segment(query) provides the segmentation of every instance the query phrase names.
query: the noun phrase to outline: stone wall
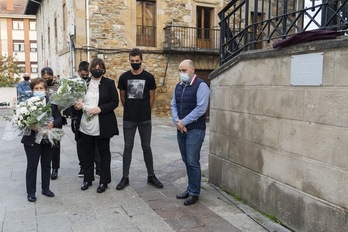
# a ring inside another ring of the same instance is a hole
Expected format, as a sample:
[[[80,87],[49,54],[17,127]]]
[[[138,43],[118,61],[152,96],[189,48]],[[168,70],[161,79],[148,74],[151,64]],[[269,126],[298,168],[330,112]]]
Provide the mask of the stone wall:
[[[348,119],[347,63],[348,57],[348,37],[343,37],[335,40],[319,41],[295,45],[287,48],[243,53],[233,60],[216,70],[210,75],[211,81],[210,138],[209,177],[210,181],[225,190],[237,194],[254,208],[273,216],[295,231],[348,231],[348,187],[347,183],[348,175]],[[290,86],[291,55],[312,53],[315,52],[324,52],[323,81],[322,86]]]
[[[37,13],[38,25],[38,62],[39,70],[47,65],[52,67],[56,75],[65,78],[70,78],[72,70],[76,70],[80,61],[91,59],[96,56],[104,58],[107,68],[107,75],[117,82],[120,75],[129,68],[128,53],[131,48],[137,47],[136,42],[136,0],[89,0],[88,10],[89,18],[87,23],[85,1],[77,0],[56,0],[54,1],[43,1],[41,6]],[[179,62],[186,58],[190,58],[194,60],[200,70],[212,70],[218,66],[218,56],[194,55],[194,53],[178,54],[163,54],[165,26],[171,24],[185,26],[196,27],[196,6],[210,7],[214,9],[213,27],[217,29],[219,20],[217,14],[228,0],[165,0],[156,2],[156,47],[138,46],[144,53],[144,64],[147,70],[154,74],[157,83],[156,100],[153,112],[154,116],[170,116],[170,101],[174,86],[179,79],[177,68]],[[75,52],[74,61],[72,63],[69,48],[69,34],[70,30],[74,31]],[[86,48],[88,39],[90,43],[90,49],[89,58]],[[122,107],[118,107],[117,113],[122,115]],[[89,29],[90,38],[87,38],[87,29]]]
[[[185,59],[192,59],[195,63],[196,69],[203,70],[212,70],[218,67],[218,57],[214,56],[200,55],[191,55],[169,54],[164,54],[145,52],[144,51],[142,64],[146,70],[153,74],[155,77],[157,87],[156,92],[156,98],[153,110],[153,115],[157,117],[170,117],[170,103],[173,93],[175,85],[179,82],[178,64]],[[119,77],[122,73],[130,69],[130,66],[128,58],[128,52],[122,52],[114,55],[108,55],[104,58],[106,63],[106,70],[107,68],[106,76],[114,79],[117,85]],[[121,103],[117,110],[117,114],[121,117],[123,110]]]

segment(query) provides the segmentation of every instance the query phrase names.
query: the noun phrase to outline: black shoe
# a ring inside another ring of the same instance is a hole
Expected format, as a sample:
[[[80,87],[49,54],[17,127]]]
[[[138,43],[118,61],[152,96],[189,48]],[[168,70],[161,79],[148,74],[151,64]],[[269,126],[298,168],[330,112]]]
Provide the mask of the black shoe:
[[[189,194],[187,190],[184,192],[176,195],[177,200],[178,199],[184,199],[188,198]]]
[[[122,190],[127,186],[129,185],[129,178],[122,177],[121,181],[119,183],[116,187],[117,190]]]
[[[35,194],[28,194],[27,197],[28,201],[31,202],[36,202],[37,197],[36,199]]]
[[[53,192],[49,190],[42,190],[42,194],[48,197],[54,197],[55,196]]]
[[[108,188],[108,185],[106,184],[99,184],[98,188],[97,189],[97,193],[101,193],[105,192],[106,188]]]
[[[80,178],[84,177],[84,169],[80,168],[80,170],[78,174],[79,179]]]
[[[92,186],[92,182],[83,182],[83,184],[81,186],[81,190],[86,190],[90,187],[88,186]]]
[[[199,196],[195,196],[189,195],[187,199],[184,201],[184,205],[186,206],[194,204],[198,201]]]
[[[163,184],[155,177],[157,176],[149,176],[147,180],[147,183],[154,186],[154,187],[159,188],[163,188]]]
[[[57,179],[58,175],[58,169],[52,169],[51,178],[51,180],[53,180]]]

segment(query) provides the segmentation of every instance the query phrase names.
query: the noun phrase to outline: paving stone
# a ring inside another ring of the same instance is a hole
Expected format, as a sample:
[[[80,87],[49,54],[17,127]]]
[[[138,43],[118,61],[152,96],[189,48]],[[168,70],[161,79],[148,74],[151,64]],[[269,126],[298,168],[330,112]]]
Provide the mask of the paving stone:
[[[69,125],[63,127],[65,133],[61,145],[61,166],[57,180],[51,181],[50,188],[55,193],[55,197],[49,198],[41,194],[41,170],[39,164],[37,180],[37,200],[34,204],[27,201],[25,182],[26,157],[19,137],[10,142],[2,140],[6,123],[0,119],[0,175],[2,179],[0,186],[0,231],[5,232],[58,231],[87,232],[102,231],[109,232],[182,231],[199,232],[208,231],[235,232],[244,231],[251,232],[266,231],[223,196],[213,187],[209,183],[206,178],[202,178],[202,187],[200,199],[194,206],[183,206],[184,199],[179,200],[174,196],[187,188],[187,179],[185,166],[181,159],[176,139],[176,131],[170,118],[166,119],[153,118],[152,148],[154,157],[154,169],[157,177],[164,184],[164,188],[159,189],[147,184],[147,172],[144,161],[138,133],[136,135],[130,174],[130,185],[121,191],[114,190],[122,176],[122,156],[124,144],[122,132],[122,119],[118,119],[120,132],[120,136],[116,136],[111,139],[111,150],[112,154],[111,167],[112,181],[105,192],[100,194],[96,192],[99,181],[97,177],[91,187],[83,192],[80,188],[83,178],[76,177],[79,170],[75,139]],[[202,148],[201,159],[202,173],[207,176],[209,146],[209,129]]]

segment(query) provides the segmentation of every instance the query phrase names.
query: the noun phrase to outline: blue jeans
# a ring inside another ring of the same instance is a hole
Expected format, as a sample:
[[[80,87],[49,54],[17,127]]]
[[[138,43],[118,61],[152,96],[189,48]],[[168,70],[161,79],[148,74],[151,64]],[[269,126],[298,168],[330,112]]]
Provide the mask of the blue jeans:
[[[123,125],[124,141],[125,142],[123,156],[123,177],[128,178],[132,157],[132,152],[134,145],[134,140],[137,127],[138,129],[141,141],[142,151],[143,149],[143,155],[147,170],[149,176],[154,176],[153,161],[153,157],[151,147],[152,121],[135,122],[127,121],[123,121]]]
[[[195,196],[199,196],[200,192],[201,184],[201,177],[200,154],[201,148],[204,140],[205,134],[205,130],[192,129],[185,133],[177,132],[177,138],[179,147],[183,162],[185,163],[188,177],[188,186],[187,190],[189,194]]]

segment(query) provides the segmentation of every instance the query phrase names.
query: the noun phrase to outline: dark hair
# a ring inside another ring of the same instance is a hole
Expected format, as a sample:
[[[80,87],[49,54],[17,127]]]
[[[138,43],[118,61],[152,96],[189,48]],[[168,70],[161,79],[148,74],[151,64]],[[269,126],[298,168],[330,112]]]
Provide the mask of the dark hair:
[[[89,63],[86,61],[81,61],[79,64],[78,71],[85,71],[89,72]]]
[[[36,78],[32,80],[31,79],[30,86],[31,90],[33,91],[35,86],[41,83],[43,83],[45,89],[47,90],[48,87],[47,86],[46,80],[43,78],[37,77],[39,78]]]
[[[99,58],[94,58],[91,62],[89,68],[90,72],[92,69],[96,69],[95,68],[98,64],[100,68],[104,70],[103,73],[103,75],[106,71],[106,69],[105,64],[103,60]]]
[[[131,55],[132,56],[140,56],[141,61],[143,59],[142,56],[142,51],[138,48],[134,48],[130,50],[129,53],[129,59]]]
[[[45,75],[46,74],[53,76],[53,72],[52,68],[48,67],[44,67],[43,69],[42,67],[41,73],[41,77]]]

